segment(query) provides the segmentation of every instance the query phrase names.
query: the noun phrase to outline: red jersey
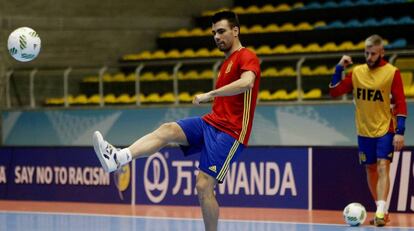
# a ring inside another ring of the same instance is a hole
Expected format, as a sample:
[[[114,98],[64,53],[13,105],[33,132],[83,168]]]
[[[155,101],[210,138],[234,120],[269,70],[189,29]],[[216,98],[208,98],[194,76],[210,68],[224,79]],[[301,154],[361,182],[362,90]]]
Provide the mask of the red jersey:
[[[233,82],[241,78],[241,74],[246,71],[251,71],[255,73],[255,80],[253,88],[243,93],[237,95],[229,96],[215,97],[212,106],[212,112],[203,116],[203,120],[204,120],[211,125],[235,138],[242,144],[247,145],[251,131],[252,125],[259,87],[260,77],[260,65],[259,60],[253,52],[245,48],[241,48],[230,55],[221,66],[217,79],[216,85],[216,89],[220,88]]]

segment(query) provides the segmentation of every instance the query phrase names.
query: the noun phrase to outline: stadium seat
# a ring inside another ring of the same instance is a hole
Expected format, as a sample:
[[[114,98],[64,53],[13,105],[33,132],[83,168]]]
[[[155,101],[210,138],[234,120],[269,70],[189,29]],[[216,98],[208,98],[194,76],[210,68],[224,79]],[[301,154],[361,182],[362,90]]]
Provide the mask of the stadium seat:
[[[315,88],[313,89],[312,89],[308,92],[303,95],[303,99],[318,99],[322,97],[322,93],[321,89]]]

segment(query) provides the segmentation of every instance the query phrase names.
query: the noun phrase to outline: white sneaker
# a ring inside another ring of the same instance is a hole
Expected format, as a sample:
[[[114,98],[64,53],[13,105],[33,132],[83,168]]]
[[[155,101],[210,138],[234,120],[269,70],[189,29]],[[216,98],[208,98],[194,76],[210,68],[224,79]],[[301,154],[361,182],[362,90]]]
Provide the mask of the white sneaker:
[[[95,152],[103,168],[106,172],[113,172],[121,166],[117,160],[117,149],[109,143],[108,142],[104,140],[102,135],[99,131],[95,131],[93,137],[93,144]]]

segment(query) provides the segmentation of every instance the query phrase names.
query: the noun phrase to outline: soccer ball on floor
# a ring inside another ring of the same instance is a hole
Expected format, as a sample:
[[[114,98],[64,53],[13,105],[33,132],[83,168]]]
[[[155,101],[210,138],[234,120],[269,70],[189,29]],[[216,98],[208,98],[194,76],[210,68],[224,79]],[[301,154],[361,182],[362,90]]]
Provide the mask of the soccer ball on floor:
[[[357,226],[364,223],[365,220],[367,216],[366,211],[364,206],[359,203],[354,203],[351,203],[346,206],[343,211],[343,215],[346,223],[350,225],[351,226]]]
[[[15,59],[22,62],[26,62],[30,61],[34,59],[38,56],[41,46],[41,41],[39,35],[32,29],[28,27],[20,27],[11,33],[8,38],[8,49],[11,56]]]

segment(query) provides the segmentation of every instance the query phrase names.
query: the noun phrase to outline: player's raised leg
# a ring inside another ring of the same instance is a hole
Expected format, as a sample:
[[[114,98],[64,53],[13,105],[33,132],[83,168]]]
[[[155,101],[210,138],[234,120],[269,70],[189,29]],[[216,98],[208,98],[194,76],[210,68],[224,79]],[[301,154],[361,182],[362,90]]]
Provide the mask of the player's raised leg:
[[[180,126],[175,122],[163,123],[159,128],[137,140],[130,146],[120,150],[116,148],[104,139],[102,135],[99,131],[95,131],[93,137],[93,143],[96,154],[101,164],[105,171],[110,172],[114,171],[123,165],[129,162],[133,159],[150,155],[158,151],[169,143],[176,143],[184,145],[188,145],[186,137]]]

